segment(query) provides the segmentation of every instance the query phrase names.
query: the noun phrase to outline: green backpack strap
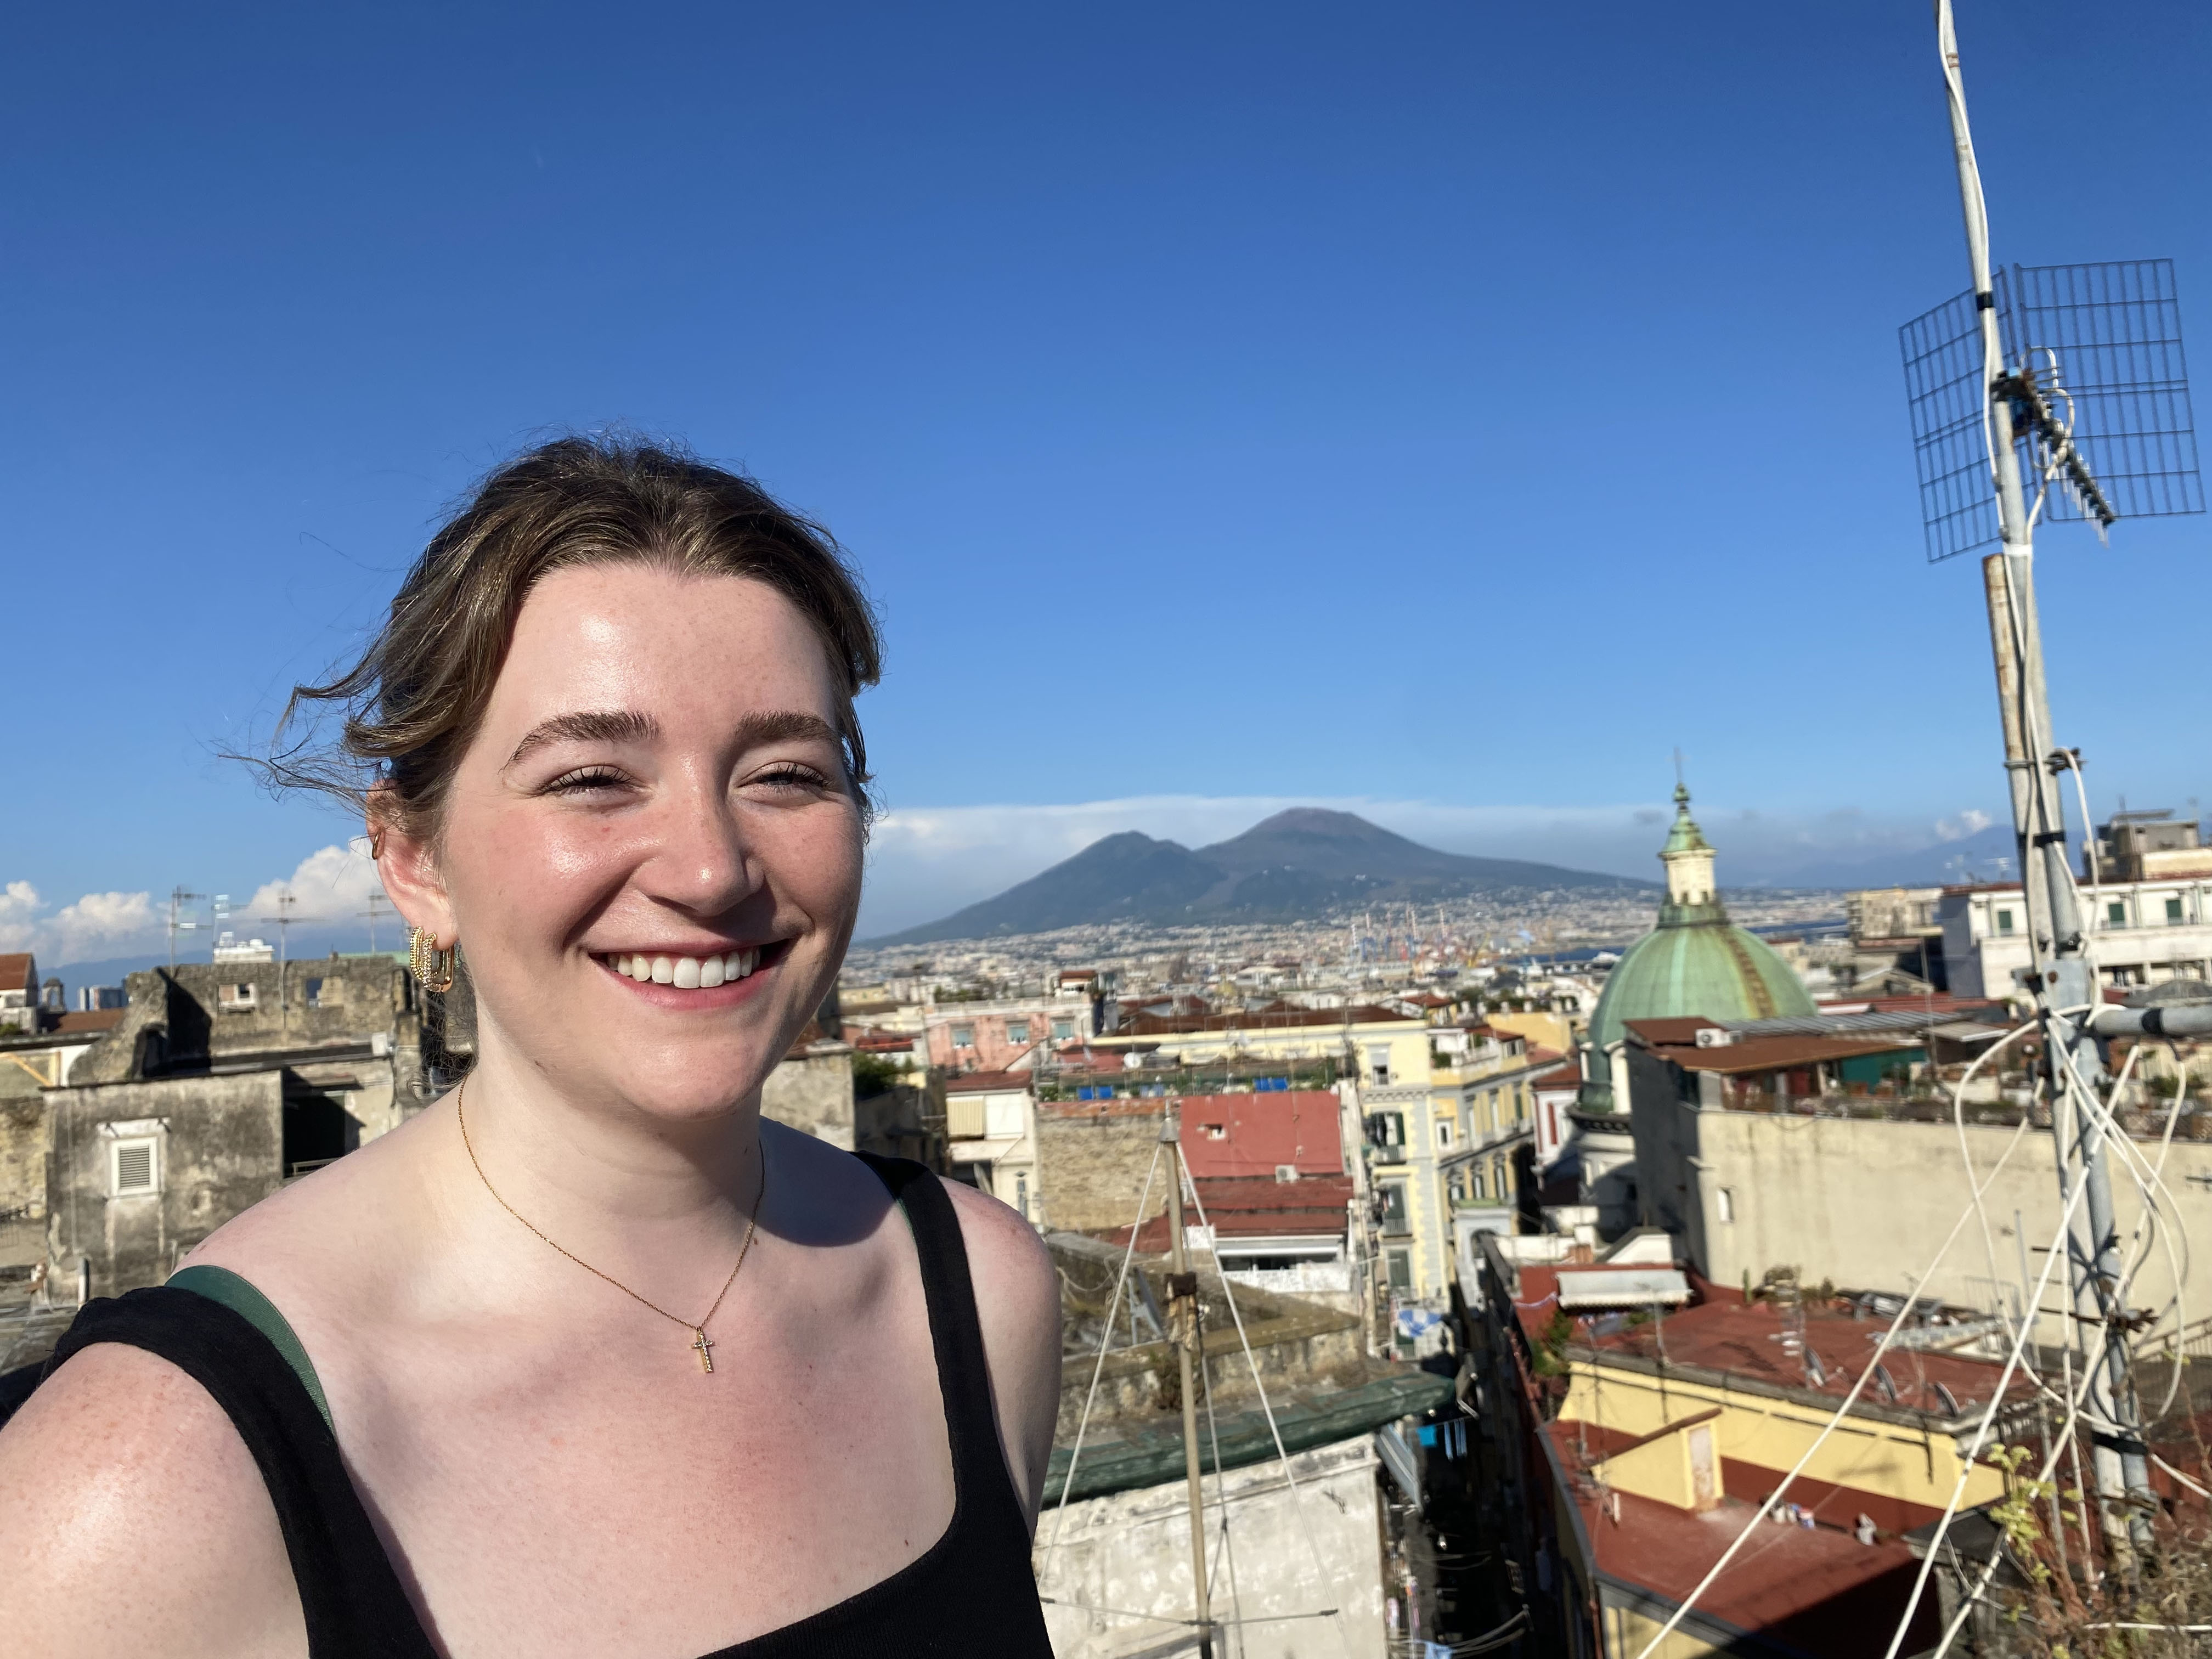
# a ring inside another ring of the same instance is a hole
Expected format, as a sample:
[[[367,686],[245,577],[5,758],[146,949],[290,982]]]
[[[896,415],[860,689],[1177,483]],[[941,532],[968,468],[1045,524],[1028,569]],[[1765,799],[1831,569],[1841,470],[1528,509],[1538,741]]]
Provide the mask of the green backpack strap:
[[[217,1266],[196,1265],[180,1269],[167,1281],[168,1287],[185,1290],[224,1305],[246,1319],[267,1340],[297,1376],[327,1426],[332,1425],[331,1414],[320,1381],[304,1347],[281,1312],[256,1287],[239,1274]]]

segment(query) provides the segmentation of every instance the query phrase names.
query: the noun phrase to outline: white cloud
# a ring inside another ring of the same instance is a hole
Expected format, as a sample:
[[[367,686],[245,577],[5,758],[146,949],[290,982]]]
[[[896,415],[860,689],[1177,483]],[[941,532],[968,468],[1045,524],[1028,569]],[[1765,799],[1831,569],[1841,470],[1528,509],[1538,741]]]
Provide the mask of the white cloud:
[[[161,920],[154,909],[149,892],[90,892],[52,915],[45,915],[46,904],[33,883],[17,880],[0,890],[0,948],[30,951],[46,959],[41,968],[127,951],[131,946],[149,946],[160,933]]]
[[[1990,813],[1972,807],[1962,810],[1954,818],[1936,820],[1933,827],[1939,840],[1948,842],[1967,838],[1987,828],[1994,821]]]
[[[161,931],[161,919],[155,913],[149,892],[88,893],[55,915],[49,926],[58,948],[58,961],[67,962],[120,953],[125,947],[150,942]]]
[[[35,931],[33,918],[43,905],[36,888],[28,881],[19,880],[9,883],[0,892],[0,945],[16,952],[33,945]]]
[[[278,899],[288,893],[296,901],[292,917],[301,922],[324,921],[353,929],[371,893],[381,891],[381,882],[363,837],[346,845],[328,845],[302,860],[289,878],[264,883],[245,904],[233,907],[242,929],[281,914]]]

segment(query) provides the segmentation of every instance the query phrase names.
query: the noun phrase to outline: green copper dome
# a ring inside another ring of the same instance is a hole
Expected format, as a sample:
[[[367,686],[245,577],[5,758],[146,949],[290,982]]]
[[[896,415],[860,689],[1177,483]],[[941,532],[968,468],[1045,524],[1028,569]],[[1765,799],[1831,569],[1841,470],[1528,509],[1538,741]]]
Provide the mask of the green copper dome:
[[[1814,1014],[1815,1005],[1797,975],[1768,945],[1729,921],[1712,879],[1713,851],[1689,812],[1687,789],[1677,787],[1677,817],[1660,857],[1668,872],[1668,895],[1660,911],[1658,926],[1629,949],[1608,975],[1587,1032],[1586,1080],[1581,1103],[1587,1110],[1613,1108],[1608,1051],[1624,1040],[1626,1022],[1645,1018],[1698,1016],[1721,1022]]]

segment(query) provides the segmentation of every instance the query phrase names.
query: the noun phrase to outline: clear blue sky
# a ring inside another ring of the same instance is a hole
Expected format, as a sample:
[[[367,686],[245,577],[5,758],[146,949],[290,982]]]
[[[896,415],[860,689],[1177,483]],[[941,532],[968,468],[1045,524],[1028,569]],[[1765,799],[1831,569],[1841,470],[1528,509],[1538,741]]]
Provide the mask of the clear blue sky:
[[[1134,797],[1339,799],[1585,811],[1661,798],[1679,744],[1704,802],[1798,826],[1917,825],[2002,799],[1974,566],[1923,563],[1896,325],[1966,286],[1957,204],[1926,4],[1898,4],[526,7],[33,9],[14,20],[0,105],[0,422],[10,697],[0,883],[31,882],[50,913],[85,892],[260,885],[345,832],[310,805],[271,805],[213,750],[268,724],[287,687],[354,646],[445,504],[532,434],[623,421],[739,463],[848,542],[885,614],[890,668],[863,709],[893,808],[1038,805]],[[2200,362],[2212,361],[2212,10],[2173,0],[2123,8],[1963,0],[1960,28],[2002,259],[2174,257]],[[2204,519],[2047,537],[2041,586],[2060,737],[2087,750],[2100,798],[2178,805],[2205,787]]]

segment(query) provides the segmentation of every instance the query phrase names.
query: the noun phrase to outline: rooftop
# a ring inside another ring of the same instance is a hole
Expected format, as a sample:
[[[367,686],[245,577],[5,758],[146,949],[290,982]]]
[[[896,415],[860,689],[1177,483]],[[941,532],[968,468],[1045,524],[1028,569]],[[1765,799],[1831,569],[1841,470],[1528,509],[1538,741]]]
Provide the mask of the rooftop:
[[[945,1091],[947,1095],[1028,1091],[1035,1080],[1033,1073],[1003,1071],[976,1071],[946,1079]]]
[[[1848,1532],[1856,1511],[1832,1516],[1808,1490],[1808,1505],[1824,1526],[1765,1524],[1695,1604],[1698,1616],[1758,1635],[1780,1650],[1828,1659],[1856,1659],[1881,1650],[1900,1615],[1918,1565],[1909,1547],[1891,1540],[1863,1546]],[[1576,1508],[1599,1572],[1679,1605],[1753,1520],[1761,1494],[1748,1500],[1732,1493],[1701,1515],[1618,1489],[1604,1492],[1581,1470],[1589,1452],[1602,1455],[1605,1449],[1586,1446],[1580,1424],[1558,1419],[1543,1429],[1553,1451],[1570,1474]],[[1930,1646],[1941,1631],[1933,1595],[1924,1597],[1904,1650],[1917,1653]]]
[[[1818,1368],[1792,1358],[1784,1352],[1782,1311],[1771,1297],[1747,1302],[1741,1293],[1692,1276],[1695,1304],[1636,1325],[1602,1314],[1577,1316],[1569,1342],[1597,1360],[1711,1372],[1740,1383],[1759,1384],[1839,1402],[1869,1363],[1889,1318],[1870,1312],[1870,1297],[1821,1304],[1808,1291],[1803,1310],[1805,1346]],[[1986,1407],[2002,1368],[1990,1360],[1942,1349],[1941,1340],[1972,1339],[1978,1328],[1966,1324],[1907,1328],[1911,1346],[1893,1345],[1874,1382],[1863,1391],[1853,1412],[1885,1415],[1915,1413],[1948,1424]],[[1521,1264],[1515,1306],[1525,1336],[1536,1344],[1553,1315],[1563,1276],[1589,1269]],[[2008,1390],[2024,1404],[2033,1398],[2033,1382],[2017,1376]]]
[[[1249,1032],[1384,1024],[1405,1025],[1420,1024],[1417,1019],[1391,1009],[1371,1006],[1332,1009],[1273,1009],[1184,1017],[1165,1018],[1139,1014],[1102,1039],[1109,1041],[1134,1037],[1234,1031]]]
[[[1279,1166],[1295,1166],[1301,1176],[1335,1176],[1343,1171],[1341,1105],[1335,1093],[1325,1091],[1276,1091],[1183,1096],[1180,1102],[1183,1157],[1194,1178],[1259,1176],[1272,1180]]]

